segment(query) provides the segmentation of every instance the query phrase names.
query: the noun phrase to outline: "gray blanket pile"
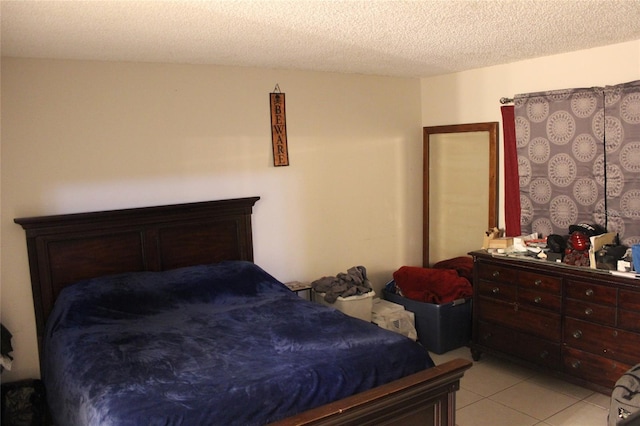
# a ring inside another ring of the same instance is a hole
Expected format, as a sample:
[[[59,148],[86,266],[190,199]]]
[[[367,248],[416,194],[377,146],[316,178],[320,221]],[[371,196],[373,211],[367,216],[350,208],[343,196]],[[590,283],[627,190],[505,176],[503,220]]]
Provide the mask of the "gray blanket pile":
[[[318,293],[325,293],[324,300],[329,303],[335,303],[338,297],[346,297],[363,294],[372,291],[372,287],[370,282],[367,278],[365,266],[355,266],[348,269],[346,273],[340,273],[334,277],[329,276],[321,278],[311,283],[313,290]]]

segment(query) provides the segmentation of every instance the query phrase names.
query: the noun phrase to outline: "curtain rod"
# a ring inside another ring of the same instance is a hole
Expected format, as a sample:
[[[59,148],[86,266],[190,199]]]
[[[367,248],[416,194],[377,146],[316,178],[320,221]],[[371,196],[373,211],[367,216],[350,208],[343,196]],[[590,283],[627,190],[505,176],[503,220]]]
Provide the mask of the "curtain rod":
[[[499,99],[501,104],[513,103],[514,101],[514,99],[512,98],[503,97]]]

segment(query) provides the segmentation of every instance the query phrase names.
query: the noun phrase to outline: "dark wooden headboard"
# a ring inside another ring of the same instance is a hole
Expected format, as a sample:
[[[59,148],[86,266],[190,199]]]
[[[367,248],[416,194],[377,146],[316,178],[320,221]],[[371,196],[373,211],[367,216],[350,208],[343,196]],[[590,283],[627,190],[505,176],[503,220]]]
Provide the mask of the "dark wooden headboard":
[[[225,260],[242,260],[253,261],[253,253],[251,219],[252,208],[260,197],[245,198],[97,212],[23,218],[13,220],[25,228],[39,348],[41,354],[46,321],[61,290],[66,286],[83,279],[124,272],[145,271],[158,271],[193,265],[219,262]]]

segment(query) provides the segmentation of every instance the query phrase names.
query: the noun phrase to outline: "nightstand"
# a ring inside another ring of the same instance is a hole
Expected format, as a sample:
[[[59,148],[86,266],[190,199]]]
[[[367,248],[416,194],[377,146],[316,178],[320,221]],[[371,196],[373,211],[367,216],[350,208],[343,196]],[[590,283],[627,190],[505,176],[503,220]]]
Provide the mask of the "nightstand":
[[[311,284],[308,282],[293,281],[285,283],[284,283],[289,289],[297,294],[302,291],[307,291],[308,293],[308,297],[307,297],[311,302]]]

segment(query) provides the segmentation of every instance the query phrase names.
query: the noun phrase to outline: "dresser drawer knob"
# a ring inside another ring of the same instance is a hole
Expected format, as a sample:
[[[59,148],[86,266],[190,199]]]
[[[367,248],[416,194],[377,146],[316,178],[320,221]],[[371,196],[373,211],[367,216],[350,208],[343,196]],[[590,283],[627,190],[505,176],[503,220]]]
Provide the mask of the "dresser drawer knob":
[[[540,286],[542,284],[542,280],[538,279],[534,281],[534,285],[536,286]]]
[[[586,308],[584,312],[587,315],[591,315],[593,314],[593,310],[590,308]]]
[[[543,359],[547,358],[549,354],[549,352],[545,350],[540,353],[540,358]]]
[[[492,293],[494,294],[498,294],[500,291],[499,287],[495,287],[492,289]]]
[[[542,300],[543,299],[539,296],[537,296],[536,298],[535,296],[534,302],[536,303],[540,303]]]
[[[579,369],[581,365],[581,362],[578,360],[576,360],[571,363],[572,368],[577,369]]]
[[[588,289],[585,291],[585,295],[591,297],[589,296],[593,296],[594,292],[593,289]]]
[[[578,330],[574,331],[572,335],[573,335],[574,338],[578,339],[582,337],[582,333],[583,334],[581,330]]]
[[[492,337],[492,333],[488,332],[490,333],[486,333],[483,337],[483,340],[486,341],[487,341]]]
[[[500,272],[498,271],[494,271],[492,274],[492,275],[494,278],[498,278],[500,274]]]

